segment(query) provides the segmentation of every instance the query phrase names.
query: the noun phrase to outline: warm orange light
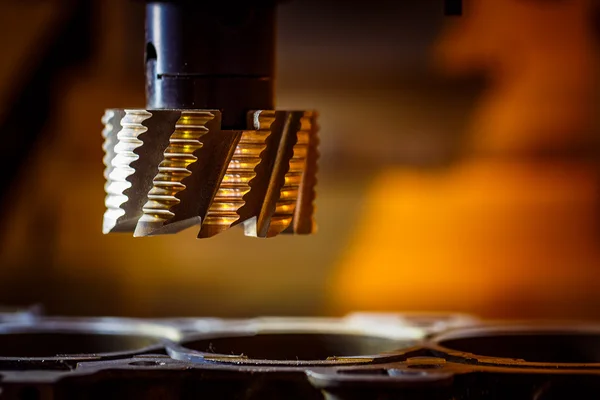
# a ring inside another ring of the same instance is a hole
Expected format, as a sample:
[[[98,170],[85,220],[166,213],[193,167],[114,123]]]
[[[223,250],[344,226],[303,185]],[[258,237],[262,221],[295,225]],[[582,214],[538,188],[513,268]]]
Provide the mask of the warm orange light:
[[[356,229],[353,242],[339,264],[332,283],[332,302],[338,312],[356,309],[411,310],[459,310],[493,316],[512,316],[577,315],[578,309],[593,307],[588,301],[600,287],[597,277],[600,261],[597,200],[599,193],[595,171],[584,164],[564,164],[482,161],[467,162],[449,170],[434,172],[420,172],[404,169],[389,169],[381,173],[373,184]]]

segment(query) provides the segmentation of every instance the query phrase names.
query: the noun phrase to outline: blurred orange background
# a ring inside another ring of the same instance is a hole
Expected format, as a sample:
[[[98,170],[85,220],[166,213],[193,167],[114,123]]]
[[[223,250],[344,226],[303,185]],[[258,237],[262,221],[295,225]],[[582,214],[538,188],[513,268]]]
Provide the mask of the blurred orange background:
[[[55,81],[56,107],[11,194],[0,247],[0,304],[44,303],[47,313],[70,315],[186,316],[333,315],[366,310],[407,310],[462,311],[487,317],[600,319],[600,183],[597,157],[599,46],[593,30],[592,1],[466,0],[462,17],[444,17],[441,0],[398,2],[378,0],[365,9],[364,4],[294,0],[279,7],[277,104],[280,109],[319,109],[322,142],[317,207],[318,234],[308,237],[281,237],[265,240],[247,238],[235,229],[207,240],[197,240],[193,229],[175,236],[144,238],[100,234],[104,202],[100,117],[108,107],[144,107],[143,5],[135,1],[94,1],[94,50],[88,64],[64,70]],[[4,2],[0,38],[6,56],[0,62],[0,101],[10,102],[9,89],[32,61],[26,56],[41,43],[63,1]]]

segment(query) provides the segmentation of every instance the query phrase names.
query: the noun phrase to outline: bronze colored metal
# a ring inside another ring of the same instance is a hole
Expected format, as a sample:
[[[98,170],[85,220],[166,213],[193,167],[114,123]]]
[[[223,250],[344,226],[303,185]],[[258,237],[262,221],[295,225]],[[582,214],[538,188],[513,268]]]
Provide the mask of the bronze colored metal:
[[[314,219],[317,177],[319,152],[318,151],[319,139],[318,135],[317,112],[306,112],[301,121],[301,131],[307,133],[307,143],[303,144],[300,140],[295,147],[294,158],[299,157],[301,153],[305,155],[305,166],[302,173],[295,175],[301,179],[298,192],[298,198],[295,207],[292,223],[283,233],[308,234],[312,234],[316,232],[316,223]]]
[[[255,114],[257,124],[254,130],[243,131],[219,188],[200,231],[199,238],[205,238],[213,236],[227,229],[244,221],[239,211],[243,208],[247,200],[247,195],[251,190],[251,182],[255,182],[257,174],[256,169],[266,148],[266,140],[271,134],[270,127],[274,118],[270,117],[268,112],[259,113]]]
[[[175,233],[194,225],[199,224],[203,215],[195,206],[198,199],[206,198],[206,191],[210,192],[210,182],[215,181],[208,174],[215,174],[220,175],[219,163],[213,165],[214,169],[208,170],[206,164],[218,144],[210,138],[219,134],[220,116],[219,111],[181,111],[178,119],[170,136],[168,145],[162,152],[163,157],[158,166],[158,171],[154,178],[152,187],[147,194],[147,201],[142,208],[143,214],[136,227],[134,236],[146,236],[162,234]],[[208,203],[213,198],[209,195]]]
[[[104,118],[106,199],[103,233],[133,232],[135,237],[176,233],[195,225],[200,225],[199,238],[209,238],[236,225],[243,225],[246,236],[272,237],[282,233],[309,234],[315,232],[314,205],[318,152],[316,113],[311,111],[283,111],[261,110],[248,113],[248,129],[243,131],[221,130],[221,111],[213,110],[107,110]]]

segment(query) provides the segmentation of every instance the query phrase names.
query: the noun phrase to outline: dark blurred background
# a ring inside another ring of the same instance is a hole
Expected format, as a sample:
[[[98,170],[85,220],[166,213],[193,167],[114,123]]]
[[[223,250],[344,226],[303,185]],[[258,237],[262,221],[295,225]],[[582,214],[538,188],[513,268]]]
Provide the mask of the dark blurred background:
[[[147,238],[100,234],[104,205],[101,118],[104,108],[144,106],[144,2],[133,0],[3,0],[0,5],[0,145],[4,175],[0,253],[0,305],[43,303],[47,313],[69,315],[187,316],[326,315],[367,310],[415,310],[472,312],[485,317],[600,319],[600,170],[597,157],[599,48],[593,0],[465,0],[462,17],[444,16],[443,0],[345,2],[310,0],[291,0],[279,8],[277,103],[279,109],[318,109],[321,116],[321,155],[317,207],[318,234],[308,237],[279,237],[267,240],[250,239],[235,229],[208,240],[197,240],[193,230],[174,236]]]

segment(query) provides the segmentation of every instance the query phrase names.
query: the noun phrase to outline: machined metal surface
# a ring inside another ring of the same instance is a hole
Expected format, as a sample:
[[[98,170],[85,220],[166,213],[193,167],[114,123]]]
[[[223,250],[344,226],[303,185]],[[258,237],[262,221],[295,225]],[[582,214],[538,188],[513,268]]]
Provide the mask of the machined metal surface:
[[[221,112],[217,110],[116,110],[107,110],[103,119],[104,131],[106,208],[103,224],[103,233],[132,232],[136,237],[175,233],[196,225],[200,226],[198,238],[208,238],[237,225],[243,226],[245,235],[264,238],[276,236],[281,233],[310,234],[315,231],[314,206],[318,153],[318,129],[315,112],[261,110],[248,113],[248,124],[245,130],[221,130]]]
[[[167,341],[179,341],[182,337],[181,331],[174,327],[148,321],[120,318],[56,318],[40,317],[36,320],[24,321],[10,321],[0,324],[0,363],[14,363],[36,365],[40,363],[50,364],[55,363],[63,365],[67,362],[125,357],[146,352],[159,351]]]
[[[568,322],[512,322],[486,321],[460,314],[378,313],[360,313],[341,318],[305,318],[267,317],[250,319],[176,318],[146,320],[118,318],[77,318],[38,316],[28,322],[0,322],[0,385],[3,399],[255,399],[308,399],[312,400],[387,399],[555,399],[596,398],[600,393],[600,325]]]
[[[31,323],[35,322],[42,313],[42,307],[38,305],[34,305],[27,307],[0,307],[0,323]]]
[[[389,356],[384,353],[411,347],[426,336],[427,331],[414,326],[399,323],[393,326],[364,321],[357,323],[353,318],[281,318],[267,317],[253,319],[219,327],[215,326],[214,330],[194,335],[189,335],[180,343],[171,343],[167,348],[168,354],[174,359],[196,363],[217,362],[240,366],[245,365],[258,367],[278,366],[296,368],[303,368],[307,366],[322,366],[363,364],[386,360]]]

